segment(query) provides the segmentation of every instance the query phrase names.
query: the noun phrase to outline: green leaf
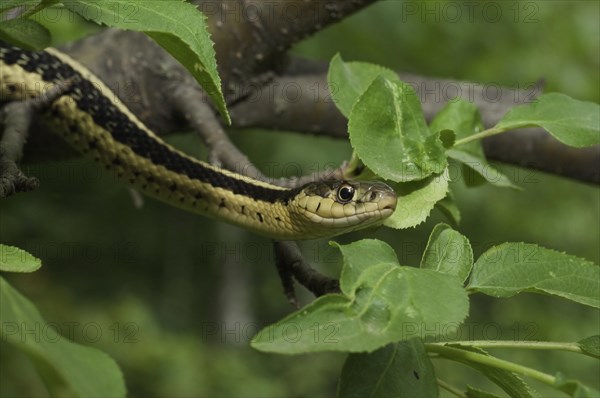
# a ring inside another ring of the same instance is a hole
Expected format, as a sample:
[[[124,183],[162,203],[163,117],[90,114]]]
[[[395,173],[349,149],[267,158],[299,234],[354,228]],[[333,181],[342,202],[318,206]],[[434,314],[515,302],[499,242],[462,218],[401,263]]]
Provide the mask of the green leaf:
[[[369,354],[350,354],[343,367],[338,388],[338,397],[349,398],[380,397],[435,397],[439,395],[433,366],[420,339],[414,339],[389,345]]]
[[[454,230],[448,224],[437,224],[434,228],[430,236],[424,253],[421,262],[421,268],[430,269],[443,273],[456,276],[462,281],[466,280],[473,266],[473,252],[469,241],[465,236]]]
[[[594,335],[579,341],[578,344],[584,353],[593,357],[600,359],[600,335]]]
[[[392,268],[398,266],[398,260],[395,252],[392,247],[380,241],[374,239],[372,240],[364,239],[358,243],[341,246],[335,242],[330,242],[331,245],[341,250],[345,260],[352,258],[352,261],[344,261],[344,266],[341,272],[340,283],[340,287],[341,291],[347,294],[353,290],[356,282],[365,271],[376,264],[387,264]]]
[[[25,251],[19,248],[2,244],[0,244],[0,271],[11,272],[33,272],[41,267],[41,261],[37,258]]]
[[[183,1],[145,0],[74,0],[64,3],[66,7],[87,19],[109,26],[124,29],[144,32],[154,40],[187,68],[210,96],[228,124],[231,122],[222,92],[220,79],[218,75],[213,44],[207,30],[206,17],[192,5]]]
[[[379,65],[361,62],[344,62],[338,53],[331,59],[327,78],[333,100],[343,115],[349,118],[352,108],[358,99],[378,76],[382,75],[388,79],[399,81],[398,75],[393,71]]]
[[[439,134],[431,134],[425,122],[419,100],[411,86],[398,81],[391,81],[379,75],[373,82],[355,104],[350,115],[348,126],[351,144],[362,161],[372,170],[383,178],[397,182],[421,180],[435,173],[441,173],[447,165],[445,151]]]
[[[460,280],[455,277],[428,270],[400,266],[392,256],[393,250],[383,242],[375,240],[363,240],[347,245],[334,244],[342,251],[344,262],[340,284],[342,294],[325,295],[274,325],[265,328],[252,340],[252,346],[260,351],[286,353],[300,353],[324,351],[370,352],[393,342],[421,336],[424,329],[430,336],[433,329],[442,334],[458,327],[468,312],[468,298]]]
[[[458,162],[458,165],[462,171],[461,176],[462,174],[463,181],[466,187],[476,187],[481,186],[489,182],[483,177],[480,173],[476,171],[471,167],[464,163]],[[455,178],[455,182],[459,180]],[[457,159],[451,159],[455,161]]]
[[[441,200],[437,202],[435,206],[441,211],[444,215],[455,227],[459,225],[461,220],[461,216],[460,211],[455,201],[453,196],[452,191],[449,190],[447,196]]]
[[[96,397],[123,397],[127,394],[122,374],[115,362],[105,353],[90,347],[85,347],[71,342],[62,336],[52,327],[45,323],[38,311],[32,303],[9,285],[4,279],[0,276],[0,321],[2,325],[0,329],[0,334],[3,340],[20,348],[29,356],[43,379],[51,396]]]
[[[23,48],[34,50],[39,50],[49,46],[51,41],[50,33],[44,26],[33,20],[25,18],[20,18],[2,22],[0,26],[0,39],[6,41]]]
[[[492,393],[480,390],[467,385],[467,389],[466,396],[468,398],[501,398],[501,397]]]
[[[576,398],[581,398],[600,397],[600,392],[590,387],[585,385],[577,380],[567,379],[563,374],[559,372],[556,377],[555,387],[561,391],[565,392],[570,396]]]
[[[586,260],[570,255],[541,247],[534,244],[518,243],[505,243],[488,250],[476,261],[468,288],[473,291],[484,293],[496,297],[509,297],[524,291],[550,294],[566,298],[573,301],[598,308],[600,307],[600,267]]]
[[[486,181],[491,184],[498,187],[517,189],[522,189],[511,182],[511,180],[493,166],[489,164],[485,158],[475,156],[468,152],[452,148],[448,150],[447,153],[449,157],[460,162],[474,171]],[[473,179],[467,177],[465,179],[467,183]]]
[[[531,103],[513,108],[505,115],[495,127],[501,129],[513,129],[527,127],[538,126],[543,128],[560,141],[567,145],[575,147],[585,147],[600,144],[600,106],[594,103],[575,100],[566,95],[558,93],[549,93],[541,96]]]
[[[447,103],[431,122],[430,127],[431,131],[444,131],[447,129],[454,131],[457,140],[465,138],[484,130],[479,111],[476,106],[466,100],[458,100]],[[487,162],[481,145],[481,141],[472,141],[472,142],[452,148],[447,151],[448,156],[462,163],[476,172],[488,182],[493,185],[501,187],[517,188],[508,178]],[[473,179],[469,178],[464,178],[468,184]]]
[[[535,396],[533,391],[525,381],[521,377],[514,373],[509,371],[475,362],[462,358],[452,357],[454,358],[448,358],[465,364],[481,373],[505,391],[510,397],[519,398],[532,398]],[[448,344],[448,346],[478,353],[483,355],[490,356],[487,352],[479,348],[470,346],[463,346],[456,344]]]
[[[446,170],[445,172],[439,175],[435,175],[420,181],[407,182],[394,185],[394,189],[398,195],[398,201],[396,209],[392,215],[384,221],[384,225],[390,227],[398,229],[403,229],[413,227],[425,221],[437,203],[447,195],[449,187],[448,180],[448,174]]]

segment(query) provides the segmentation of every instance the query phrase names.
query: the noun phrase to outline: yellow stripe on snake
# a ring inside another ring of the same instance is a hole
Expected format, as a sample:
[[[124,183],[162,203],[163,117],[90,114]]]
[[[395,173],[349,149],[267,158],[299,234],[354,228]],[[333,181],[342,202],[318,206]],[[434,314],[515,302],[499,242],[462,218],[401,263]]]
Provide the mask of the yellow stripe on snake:
[[[112,91],[86,68],[65,54],[53,49],[37,52],[20,49],[0,41],[0,101],[22,100],[39,96],[56,84],[71,82],[65,93],[53,102],[43,114],[44,120],[74,148],[112,169],[121,180],[148,195],[191,212],[229,222],[269,237],[282,240],[299,240],[329,237],[379,224],[395,210],[397,198],[390,186],[380,182],[324,181],[313,182],[294,189],[283,188],[222,169],[184,154],[163,141],[140,121],[116,96]]]

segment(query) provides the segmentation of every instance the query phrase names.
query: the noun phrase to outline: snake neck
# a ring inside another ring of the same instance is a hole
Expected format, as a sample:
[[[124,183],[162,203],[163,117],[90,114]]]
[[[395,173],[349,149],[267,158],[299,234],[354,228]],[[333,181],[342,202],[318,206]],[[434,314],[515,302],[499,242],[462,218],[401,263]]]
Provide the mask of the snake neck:
[[[0,41],[0,93],[3,100],[19,100],[41,96],[54,85],[69,80],[73,82],[66,93],[50,105],[44,116],[47,123],[75,149],[102,164],[119,179],[148,195],[189,211],[211,217],[221,219],[276,239],[301,239],[314,238],[328,233],[316,231],[307,236],[303,220],[291,211],[289,204],[294,192],[290,190],[249,178],[211,165],[191,157],[165,143],[153,133],[133,114],[122,103],[108,87],[84,67],[66,55],[51,49],[40,52],[32,52],[10,46]]]

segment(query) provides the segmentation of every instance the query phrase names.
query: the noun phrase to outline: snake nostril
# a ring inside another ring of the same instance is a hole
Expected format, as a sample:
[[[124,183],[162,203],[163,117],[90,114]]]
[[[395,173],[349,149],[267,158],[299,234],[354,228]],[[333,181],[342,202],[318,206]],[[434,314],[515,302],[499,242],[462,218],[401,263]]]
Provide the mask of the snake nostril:
[[[373,191],[370,193],[369,200],[369,201],[373,201],[375,200],[377,196],[377,192]]]

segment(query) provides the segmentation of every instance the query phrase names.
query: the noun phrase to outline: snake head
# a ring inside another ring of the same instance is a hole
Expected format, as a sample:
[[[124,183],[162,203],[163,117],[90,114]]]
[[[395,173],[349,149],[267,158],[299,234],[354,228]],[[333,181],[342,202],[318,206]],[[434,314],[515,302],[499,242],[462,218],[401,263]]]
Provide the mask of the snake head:
[[[319,231],[319,226],[328,231],[320,236],[333,236],[379,224],[394,212],[397,202],[397,197],[392,188],[381,182],[331,181],[321,181],[307,184],[299,189],[293,197],[290,204],[299,218],[303,218],[304,223],[309,223],[311,228]]]

